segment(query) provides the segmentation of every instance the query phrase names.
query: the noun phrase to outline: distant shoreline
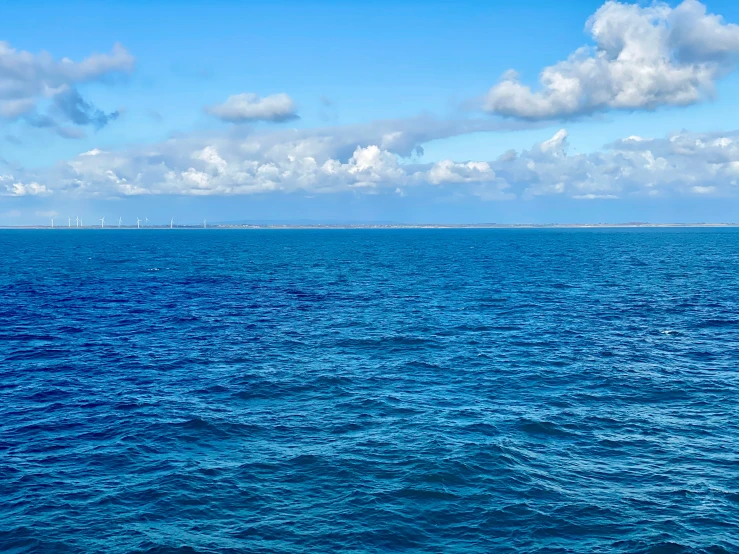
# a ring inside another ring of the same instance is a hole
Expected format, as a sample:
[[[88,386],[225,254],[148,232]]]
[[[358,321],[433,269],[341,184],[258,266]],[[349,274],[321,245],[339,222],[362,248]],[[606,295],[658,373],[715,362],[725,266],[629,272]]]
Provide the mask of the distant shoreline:
[[[214,224],[204,228],[200,225],[176,225],[172,228],[168,225],[157,226],[153,225],[139,228],[135,226],[108,227],[92,226],[79,227],[30,225],[26,226],[0,226],[0,230],[46,230],[63,231],[96,230],[101,231],[156,230],[208,230],[231,229],[254,230],[306,230],[399,229],[583,229],[616,228],[732,228],[739,227],[739,223],[657,223],[585,224],[492,224],[334,224],[295,225],[285,224]]]

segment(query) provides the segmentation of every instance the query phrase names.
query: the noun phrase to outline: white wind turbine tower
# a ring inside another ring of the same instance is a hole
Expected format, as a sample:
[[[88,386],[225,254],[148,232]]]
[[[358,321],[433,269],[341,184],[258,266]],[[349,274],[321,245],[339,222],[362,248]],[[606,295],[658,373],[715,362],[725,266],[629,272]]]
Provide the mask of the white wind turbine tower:
[[[141,221],[137,216],[137,228],[140,228],[140,225]]]
[[[203,228],[207,228],[207,222],[204,218],[204,223]]]
[[[71,228],[71,217],[68,217],[68,228]]]
[[[54,228],[54,218],[51,218],[51,228]]]
[[[104,217],[100,219],[101,223],[101,228],[104,228],[104,220],[105,218]]]
[[[120,229],[121,225],[122,219],[120,216],[118,222],[118,226]]]
[[[148,217],[145,217],[145,226],[148,226]]]
[[[170,229],[174,228],[173,227],[173,218],[171,218],[170,225]]]
[[[80,220],[79,216],[76,216],[76,227],[79,228],[80,224]]]

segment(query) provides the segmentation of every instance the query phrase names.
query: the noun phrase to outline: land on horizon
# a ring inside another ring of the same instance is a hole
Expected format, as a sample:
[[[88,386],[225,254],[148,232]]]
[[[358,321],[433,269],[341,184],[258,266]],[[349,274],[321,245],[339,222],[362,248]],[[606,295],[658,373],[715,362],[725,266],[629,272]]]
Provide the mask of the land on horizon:
[[[0,226],[1,230],[38,230],[42,229],[55,230],[156,230],[199,229],[203,230],[222,229],[544,229],[561,228],[565,229],[618,228],[696,228],[701,227],[710,228],[739,227],[739,223],[735,222],[715,223],[668,223],[629,222],[625,223],[561,223],[539,224],[531,223],[509,224],[488,223],[470,224],[453,224],[430,223],[424,224],[376,223],[334,224],[327,223],[297,224],[286,223],[282,224],[216,223],[205,226],[201,224],[159,225],[150,225],[139,227],[127,225],[103,227],[99,225],[85,226],[61,226],[41,225],[11,226]]]

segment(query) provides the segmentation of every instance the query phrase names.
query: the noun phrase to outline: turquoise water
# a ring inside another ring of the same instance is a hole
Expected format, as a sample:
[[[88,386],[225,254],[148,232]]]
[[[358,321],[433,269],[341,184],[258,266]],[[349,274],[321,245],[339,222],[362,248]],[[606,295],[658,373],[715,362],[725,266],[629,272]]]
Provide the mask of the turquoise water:
[[[0,231],[0,552],[543,552],[739,552],[739,231],[724,229],[595,230]]]

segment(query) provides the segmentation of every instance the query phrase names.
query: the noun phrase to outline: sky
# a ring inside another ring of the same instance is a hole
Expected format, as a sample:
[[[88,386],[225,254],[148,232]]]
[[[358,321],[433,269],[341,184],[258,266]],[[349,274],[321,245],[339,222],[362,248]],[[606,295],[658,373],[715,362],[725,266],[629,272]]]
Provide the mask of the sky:
[[[238,221],[340,223],[508,223],[739,222],[739,36],[739,3],[730,1],[650,3],[530,0],[473,2],[229,1],[38,2],[4,3],[0,20],[0,226],[65,224],[79,216],[87,224],[147,219],[154,223],[234,222]]]

